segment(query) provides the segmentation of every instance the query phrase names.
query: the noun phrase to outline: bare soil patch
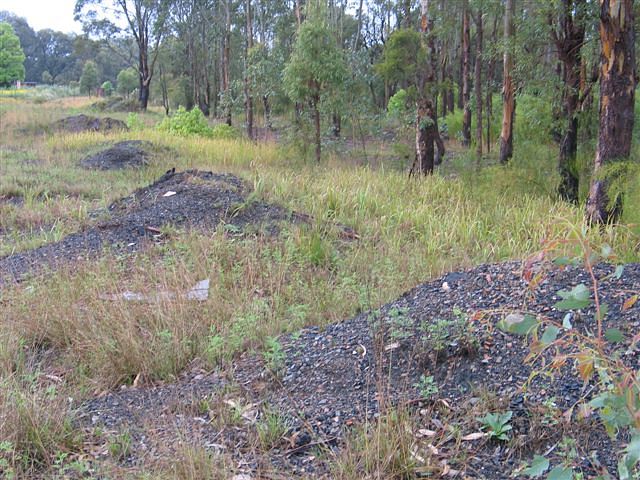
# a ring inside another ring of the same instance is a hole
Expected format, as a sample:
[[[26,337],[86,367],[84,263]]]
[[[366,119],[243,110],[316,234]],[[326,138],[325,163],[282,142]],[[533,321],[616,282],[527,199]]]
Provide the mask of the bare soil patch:
[[[126,123],[122,121],[108,117],[100,118],[82,114],[64,118],[52,124],[52,129],[56,131],[63,131],[71,133],[90,132],[106,132],[116,130],[128,130]]]
[[[113,170],[136,167],[143,167],[147,164],[151,155],[150,152],[153,147],[152,143],[136,140],[120,142],[94,155],[89,156],[83,159],[80,163],[82,167],[87,169],[108,170]]]
[[[192,373],[178,383],[149,389],[130,388],[86,403],[82,411],[83,423],[133,431],[137,444],[128,460],[134,464],[154,456],[148,441],[149,426],[162,424],[180,425],[181,438],[197,438],[200,445],[228,452],[255,474],[266,466],[249,439],[256,423],[251,421],[252,409],[258,419],[273,409],[286,419],[287,431],[279,443],[266,453],[271,468],[287,471],[288,478],[331,478],[330,459],[341,447],[345,435],[360,422],[377,418],[391,404],[415,411],[428,410],[415,428],[430,432],[425,440],[439,445],[434,454],[436,463],[444,461],[464,478],[509,479],[514,469],[537,454],[547,453],[554,466],[568,460],[562,446],[564,436],[576,440],[573,465],[581,468],[587,479],[606,471],[615,474],[618,450],[625,439],[611,440],[595,415],[580,421],[574,414],[569,424],[562,416],[581,400],[593,398],[597,390],[579,379],[570,365],[553,377],[541,376],[528,383],[533,368],[524,360],[530,350],[525,338],[501,332],[495,325],[508,312],[528,311],[561,321],[566,312],[556,311],[557,292],[589,281],[588,273],[581,268],[551,269],[533,291],[521,275],[522,265],[514,262],[495,265],[483,265],[465,272],[455,272],[417,287],[379,309],[324,328],[311,328],[281,338],[282,363],[274,373],[272,359],[248,354],[235,363],[233,372],[226,372],[227,379],[219,374]],[[640,327],[640,306],[622,307],[626,299],[640,291],[640,264],[627,265],[621,278],[608,280],[600,286],[601,300],[611,306],[604,328],[619,328],[630,340]],[[462,442],[442,440],[451,437],[447,418],[458,416],[461,435],[474,434],[480,430],[476,409],[484,402],[497,411],[513,411],[509,443],[481,436]],[[193,407],[208,402],[223,402],[231,384],[244,393],[233,397],[236,405],[244,405],[249,413],[242,426],[216,427],[216,414]],[[626,355],[629,366],[640,366],[640,351],[627,341],[615,345],[615,352]],[[423,374],[433,376],[438,390],[428,401],[423,399],[417,386]],[[573,316],[574,327],[585,331],[593,328],[592,312],[586,310]],[[173,433],[160,426],[154,430],[165,446]],[[470,336],[452,328],[461,317]],[[610,273],[613,268],[601,265],[596,272],[601,276]],[[449,327],[439,332],[434,326],[444,319]],[[316,454],[319,447],[328,452],[324,457]],[[437,347],[434,338],[437,332],[441,343]],[[458,307],[466,316],[453,312]]]
[[[162,241],[162,229],[169,226],[173,228],[209,230],[217,228],[220,223],[228,224],[233,233],[245,232],[275,234],[278,230],[278,222],[296,219],[292,213],[280,206],[266,203],[250,197],[251,187],[235,175],[192,170],[181,172],[169,171],[153,184],[135,191],[129,196],[114,202],[102,215],[83,230],[68,236],[59,241],[28,251],[0,258],[0,278],[19,280],[29,273],[44,269],[52,269],[62,264],[97,256],[105,249],[117,252],[135,252],[150,242]]]

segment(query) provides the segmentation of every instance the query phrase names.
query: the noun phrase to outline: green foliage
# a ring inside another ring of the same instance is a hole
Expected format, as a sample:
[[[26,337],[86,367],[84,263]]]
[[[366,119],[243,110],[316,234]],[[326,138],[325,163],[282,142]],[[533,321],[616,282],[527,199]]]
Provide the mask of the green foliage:
[[[212,128],[211,137],[216,139],[227,140],[231,140],[239,138],[241,134],[236,127],[230,126],[225,123],[221,123],[216,125]]]
[[[312,101],[320,101],[324,96],[342,85],[347,75],[347,69],[343,55],[335,40],[334,36],[319,12],[315,13],[303,23],[298,32],[292,54],[284,70],[284,86],[287,93],[292,100],[301,102]]]
[[[289,430],[289,426],[285,417],[277,411],[269,409],[266,409],[262,414],[260,419],[256,426],[259,443],[263,450],[270,450],[278,445]]]
[[[418,69],[423,67],[426,59],[426,52],[422,44],[420,33],[411,29],[398,29],[393,32],[385,44],[382,59],[375,67],[376,72],[385,80],[392,82],[408,81],[415,84]]]
[[[428,400],[439,392],[439,388],[432,375],[429,376],[421,375],[420,379],[418,383],[414,384],[414,386],[418,391],[420,395],[423,399]]]
[[[277,338],[272,337],[268,337],[265,343],[266,349],[263,353],[263,356],[268,370],[276,376],[280,375],[285,367],[286,354],[285,354],[281,345]]]
[[[112,83],[109,81],[105,81],[101,86],[102,90],[103,89],[105,96],[110,97],[112,94],[114,89]]]
[[[44,70],[42,74],[41,79],[43,83],[49,85],[53,83],[53,78],[49,71],[48,70]]]
[[[126,121],[127,126],[130,130],[134,131],[138,131],[143,130],[145,126],[143,122],[140,118],[138,114],[134,112],[129,112]]]
[[[607,208],[612,209],[619,203],[623,205],[623,220],[630,223],[640,223],[640,213],[637,208],[630,207],[640,200],[640,164],[636,161],[616,161],[606,165],[597,173],[596,178],[607,181],[607,189],[608,203]],[[630,208],[624,208],[627,204]]]
[[[115,459],[119,461],[125,460],[129,455],[131,451],[132,443],[132,439],[130,434],[127,430],[110,439],[108,446],[108,450],[111,456]]]
[[[404,308],[393,308],[388,312],[389,331],[389,335],[392,340],[405,340],[413,335],[413,322],[408,315],[407,317],[408,309]]]
[[[173,116],[164,118],[157,126],[159,130],[171,133],[175,135],[184,136],[189,136],[194,135],[208,137],[213,137],[213,130],[209,126],[206,117],[198,107],[188,111],[181,105]]]
[[[509,439],[508,433],[512,428],[510,423],[513,413],[511,410],[506,412],[496,413],[489,413],[482,417],[478,418],[489,437],[505,441]]]
[[[87,93],[90,95],[93,89],[97,87],[98,83],[98,73],[97,66],[95,62],[91,60],[85,62],[80,79],[80,88],[82,93]]]
[[[258,43],[251,48],[248,52],[247,65],[251,91],[260,97],[270,98],[280,92],[282,88],[281,74],[284,63],[280,50],[270,49],[266,44]]]
[[[25,75],[25,70],[24,66],[25,56],[20,44],[20,40],[9,23],[4,22],[0,22],[0,86],[10,86],[13,82],[24,79]]]
[[[128,97],[137,87],[138,89],[139,80],[137,71],[133,68],[122,69],[118,74],[116,79],[117,87],[117,92],[121,95]]]
[[[408,99],[408,95],[406,89],[400,89],[390,98],[387,107],[387,111],[390,116],[401,117],[405,115],[409,109]]]
[[[445,351],[449,347],[459,348],[468,353],[475,351],[478,347],[478,340],[475,335],[472,326],[467,317],[463,312],[456,308],[454,310],[454,318],[450,320],[443,319],[427,322],[423,322],[420,327],[424,333],[423,342],[426,350],[438,354]]]
[[[544,457],[539,455],[535,455],[531,465],[522,471],[522,474],[534,478],[539,477],[547,471],[550,465],[549,460]]]

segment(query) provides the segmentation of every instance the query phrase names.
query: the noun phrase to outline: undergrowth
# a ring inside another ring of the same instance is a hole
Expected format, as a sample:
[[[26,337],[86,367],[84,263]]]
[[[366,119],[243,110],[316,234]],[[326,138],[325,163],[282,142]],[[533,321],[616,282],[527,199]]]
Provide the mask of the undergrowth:
[[[31,278],[19,285],[3,285],[0,296],[3,315],[0,321],[0,365],[2,434],[10,433],[1,458],[16,472],[52,466],[58,453],[76,451],[76,432],[65,423],[70,410],[57,395],[49,399],[46,386],[36,381],[27,388],[15,381],[15,375],[52,375],[62,380],[56,391],[65,391],[76,400],[119,386],[174,380],[192,361],[201,360],[210,368],[224,366],[245,350],[262,350],[276,373],[283,362],[277,342],[264,340],[310,325],[325,325],[382,305],[413,286],[447,271],[481,263],[526,257],[542,248],[546,241],[582,224],[582,209],[560,202],[555,196],[553,156],[547,148],[521,142],[511,167],[490,166],[478,173],[472,162],[454,160],[451,175],[408,181],[405,172],[385,167],[360,166],[333,156],[320,166],[300,160],[294,151],[268,143],[254,143],[238,139],[172,135],[147,127],[156,124],[158,113],[140,114],[141,129],[127,133],[47,135],[41,131],[49,122],[86,108],[87,99],[68,98],[36,105],[12,98],[0,107],[2,118],[0,170],[0,255],[21,251],[54,241],[89,224],[111,202],[152,181],[170,168],[195,168],[236,173],[253,185],[256,197],[310,215],[310,226],[290,225],[277,237],[232,236],[222,227],[214,233],[170,232],[168,241],[134,257],[120,258],[109,255],[95,261],[83,261],[42,278]],[[351,445],[364,445],[364,452],[343,458],[337,478],[349,478],[348,470],[365,466],[370,475],[388,471],[403,475],[415,461],[407,449],[402,412],[351,438]],[[86,172],[77,166],[82,157],[106,142],[144,138],[162,149],[150,167],[133,172]],[[637,225],[585,232],[594,251],[608,244],[618,253],[620,262],[638,260]],[[211,280],[210,299],[199,303],[180,298],[135,303],[112,297],[127,290],[152,295],[159,291],[182,292],[206,277]],[[202,451],[184,450],[189,463],[175,475],[179,478],[202,478],[198,472],[220,466]],[[47,442],[25,442],[31,428]],[[345,239],[338,224],[352,227],[356,237]],[[388,453],[384,464],[367,456],[376,451]],[[22,394],[26,410],[9,409]],[[39,362],[39,352],[54,352],[47,362]],[[381,435],[398,441],[387,446],[379,444]],[[55,422],[47,413],[56,412]]]

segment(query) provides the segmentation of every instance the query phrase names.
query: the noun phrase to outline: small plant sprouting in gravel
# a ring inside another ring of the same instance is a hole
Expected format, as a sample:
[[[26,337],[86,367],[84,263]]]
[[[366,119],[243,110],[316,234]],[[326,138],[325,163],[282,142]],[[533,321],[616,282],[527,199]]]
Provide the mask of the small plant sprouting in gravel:
[[[418,391],[420,395],[423,399],[428,400],[439,392],[439,389],[432,375],[428,376],[422,375],[420,378],[419,382],[415,383],[414,386]]]
[[[484,416],[476,419],[481,422],[483,428],[487,433],[490,439],[496,439],[505,441],[509,439],[508,432],[513,428],[509,423],[513,414],[512,410],[507,412],[495,413],[488,413]]]
[[[285,368],[285,364],[286,356],[280,343],[277,338],[272,337],[268,337],[266,341],[266,349],[263,353],[264,361],[265,359],[267,369],[275,376],[280,376],[283,372]]]
[[[389,335],[392,340],[405,340],[413,335],[413,323],[410,317],[407,316],[408,310],[407,308],[393,308],[388,311],[389,323]]]
[[[439,319],[434,322],[423,322],[420,327],[424,333],[423,342],[426,350],[434,353],[436,356],[445,351],[450,347],[456,347],[467,353],[475,352],[479,346],[479,342],[476,336],[473,328],[466,314],[455,307],[453,311],[455,318],[451,320]]]
[[[131,450],[132,444],[132,439],[130,434],[128,431],[124,431],[110,440],[108,446],[108,450],[111,456],[115,459],[120,461],[125,459],[129,454]]]
[[[284,435],[286,435],[289,429],[289,426],[285,418],[278,412],[267,408],[263,413],[256,426],[259,444],[263,450],[270,450],[278,445],[282,439]]]

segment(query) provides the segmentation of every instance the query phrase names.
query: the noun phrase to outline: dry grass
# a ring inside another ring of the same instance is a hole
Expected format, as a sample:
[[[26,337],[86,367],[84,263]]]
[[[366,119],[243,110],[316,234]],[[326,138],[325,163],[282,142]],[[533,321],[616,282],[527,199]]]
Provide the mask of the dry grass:
[[[0,291],[0,382],[4,382],[0,404],[0,436],[11,441],[10,468],[50,467],[57,453],[74,450],[75,432],[66,428],[67,407],[60,392],[77,399],[139,379],[144,382],[171,381],[196,358],[213,365],[223,365],[241,351],[262,348],[265,338],[311,325],[326,325],[391,300],[408,289],[447,270],[526,256],[540,249],[543,242],[582,222],[582,211],[556,200],[540,182],[553,172],[553,163],[517,160],[511,168],[489,167],[480,173],[455,164],[455,176],[408,181],[404,173],[384,168],[357,167],[334,156],[321,166],[302,162],[293,151],[270,144],[190,138],[173,138],[151,129],[119,134],[35,135],[19,133],[22,129],[33,132],[56,119],[83,109],[94,99],[70,98],[42,103],[9,98],[0,105],[0,255],[30,248],[59,239],[92,221],[88,213],[148,183],[169,168],[198,168],[237,173],[252,183],[259,197],[314,216],[310,227],[290,226],[279,237],[228,238],[222,230],[207,234],[171,231],[168,242],[129,259],[111,256],[70,265],[68,269]],[[358,478],[357,469],[364,468],[369,478],[394,478],[414,467],[415,419],[405,412],[395,412],[352,437],[335,478]],[[78,161],[104,143],[127,139],[144,139],[166,148],[148,168],[133,172],[88,172],[77,168]],[[607,242],[624,261],[638,260],[637,231],[632,227],[616,227],[588,233],[595,247]],[[220,478],[205,473],[219,471],[219,460],[194,447],[186,447],[184,465],[178,470],[162,469],[167,478]],[[158,291],[183,292],[203,278],[211,278],[210,300],[198,304],[179,296],[172,299],[156,298]],[[17,380],[53,370],[61,380],[56,396],[47,396],[48,385]],[[127,290],[149,294],[152,301],[133,302],[107,297]],[[359,241],[345,242],[332,225],[337,221],[358,231]],[[154,112],[141,116],[144,124],[153,124],[158,117]],[[23,204],[11,204],[1,199],[12,195],[22,198]],[[44,363],[33,351],[54,353]],[[22,410],[10,407],[20,398]]]

